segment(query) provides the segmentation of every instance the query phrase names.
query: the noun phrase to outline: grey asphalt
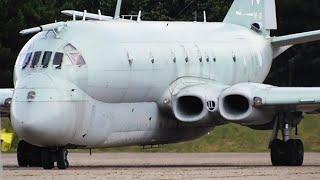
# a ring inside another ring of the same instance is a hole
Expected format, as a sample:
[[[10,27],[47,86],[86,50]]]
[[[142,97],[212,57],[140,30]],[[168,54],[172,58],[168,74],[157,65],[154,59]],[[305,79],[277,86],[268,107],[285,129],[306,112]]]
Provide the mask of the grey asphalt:
[[[71,167],[67,170],[44,170],[41,168],[21,168],[17,167],[16,154],[2,154],[2,158],[3,170],[2,179],[8,180],[49,179],[69,180],[106,179],[199,179],[291,179],[320,179],[320,153],[306,153],[304,166],[300,167],[273,167],[271,165],[268,153],[97,153],[90,156],[89,153],[70,153],[69,158]]]

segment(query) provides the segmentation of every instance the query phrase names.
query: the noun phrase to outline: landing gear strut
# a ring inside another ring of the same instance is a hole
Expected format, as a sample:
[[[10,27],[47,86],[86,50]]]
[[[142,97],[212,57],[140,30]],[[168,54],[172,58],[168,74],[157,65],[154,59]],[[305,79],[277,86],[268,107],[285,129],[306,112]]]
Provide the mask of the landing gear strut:
[[[297,128],[298,121],[291,118],[288,121],[286,114],[281,114],[276,118],[273,130],[273,133],[272,138],[269,145],[271,158],[271,161],[274,166],[302,166],[304,158],[304,151],[303,142],[299,139],[292,139],[291,133],[293,125]],[[282,140],[278,139],[278,132],[280,128],[282,131]],[[297,134],[297,130],[296,128],[296,132]]]
[[[22,140],[22,141],[19,142],[17,150],[17,158],[19,167],[42,167],[45,169],[53,169],[54,167],[54,162],[57,162],[57,167],[60,169],[66,169],[69,167],[69,163],[67,157],[68,153],[67,149],[59,147],[60,148],[43,148],[32,145]]]

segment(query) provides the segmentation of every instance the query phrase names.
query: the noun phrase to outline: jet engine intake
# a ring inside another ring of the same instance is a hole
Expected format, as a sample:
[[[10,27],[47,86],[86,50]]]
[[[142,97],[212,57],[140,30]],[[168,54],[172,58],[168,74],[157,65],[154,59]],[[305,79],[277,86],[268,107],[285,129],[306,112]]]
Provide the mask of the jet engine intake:
[[[249,109],[250,103],[248,99],[244,96],[240,95],[229,95],[224,98],[224,104],[226,112],[231,114],[240,115],[247,112]]]
[[[177,97],[177,98],[174,103],[173,108],[174,115],[180,120],[188,122],[198,121],[197,120],[203,119],[208,115],[208,111],[206,110],[204,100],[200,97],[189,95],[182,95],[184,96]]]
[[[214,121],[218,124],[226,123],[222,119],[219,113],[219,101],[218,99],[220,95],[228,86],[220,84],[208,79],[203,79],[191,77],[185,77],[175,80],[177,81],[173,82],[158,101],[158,105],[162,113],[169,115],[173,115],[177,120],[184,122],[193,123],[198,122],[205,123]]]
[[[248,83],[240,84],[231,87],[225,90],[221,95],[219,99],[219,103],[220,112],[221,116],[227,120],[227,121],[244,125],[252,126],[263,125],[270,123],[273,119],[273,112],[267,107],[257,107],[256,105],[260,102],[259,93],[261,91],[266,90],[271,86],[267,85]]]
[[[181,96],[177,101],[177,110],[183,115],[190,116],[188,115],[195,116],[200,115],[204,108],[204,105],[201,99],[197,97],[191,96]]]

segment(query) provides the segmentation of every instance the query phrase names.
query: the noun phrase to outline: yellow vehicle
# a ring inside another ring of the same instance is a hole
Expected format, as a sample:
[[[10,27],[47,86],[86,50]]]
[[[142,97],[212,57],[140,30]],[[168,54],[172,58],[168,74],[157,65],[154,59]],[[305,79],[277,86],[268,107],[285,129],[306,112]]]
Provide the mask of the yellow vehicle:
[[[14,140],[14,133],[10,132],[9,133],[6,129],[2,129],[1,132],[1,152],[8,152],[11,148],[12,144]]]

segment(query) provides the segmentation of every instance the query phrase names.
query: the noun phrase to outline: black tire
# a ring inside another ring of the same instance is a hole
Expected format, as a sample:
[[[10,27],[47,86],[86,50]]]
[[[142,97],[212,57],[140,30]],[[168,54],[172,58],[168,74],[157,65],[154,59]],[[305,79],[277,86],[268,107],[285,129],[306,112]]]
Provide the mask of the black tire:
[[[46,149],[44,148],[41,153],[42,165],[43,169],[53,169],[54,167],[54,162],[52,157],[52,153],[51,153],[50,149]]]
[[[294,140],[296,141],[297,148],[297,152],[296,156],[297,160],[296,162],[297,162],[296,166],[302,166],[304,161],[304,147],[303,142],[299,139]]]
[[[17,149],[17,156],[18,166],[21,167],[27,167],[29,165],[27,153],[28,149],[28,145],[25,141],[21,140],[22,141],[19,141]]]
[[[29,162],[30,167],[42,167],[42,149],[43,148],[39,147],[33,145],[29,145],[32,147],[30,147],[31,151],[30,158],[30,164]]]
[[[291,139],[286,142],[287,148],[287,161],[286,165],[293,166],[295,166],[297,163],[297,144],[295,140],[293,139]]]
[[[67,159],[68,153],[68,151],[66,149],[62,148],[58,150],[57,153],[57,167],[60,169],[67,169],[69,167],[69,163]]]
[[[286,143],[284,141],[277,139],[276,139],[272,141],[270,145],[270,149],[271,161],[273,166],[281,166],[286,165]]]
[[[294,166],[301,166],[303,165],[304,157],[304,151],[303,142],[299,139],[289,139],[291,140],[287,141],[287,165]]]

